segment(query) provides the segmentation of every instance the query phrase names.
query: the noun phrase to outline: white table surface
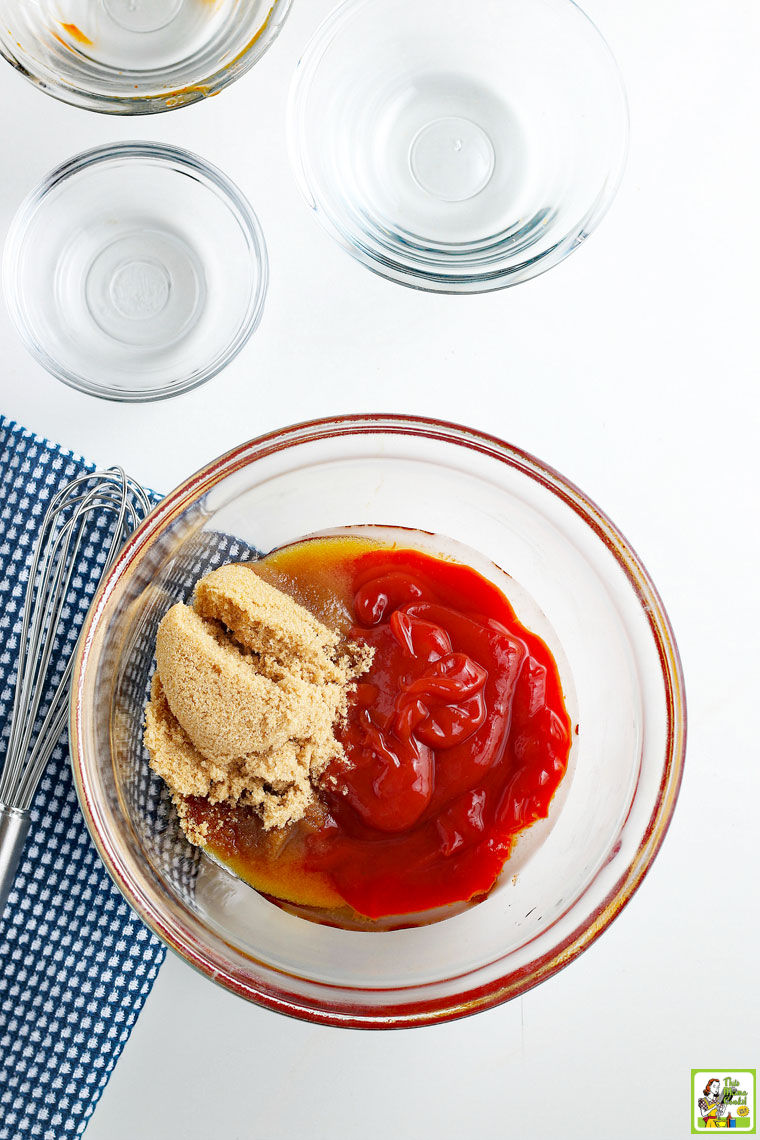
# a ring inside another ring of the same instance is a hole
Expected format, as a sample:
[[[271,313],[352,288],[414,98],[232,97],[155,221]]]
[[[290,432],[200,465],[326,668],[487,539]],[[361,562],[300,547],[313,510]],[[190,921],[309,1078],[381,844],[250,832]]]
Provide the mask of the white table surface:
[[[322,1028],[287,1019],[229,996],[170,954],[89,1127],[88,1140],[335,1137],[546,1138],[588,1136],[677,1138],[689,1134],[691,1066],[759,1066],[757,816],[760,799],[757,716],[758,542],[757,137],[749,112],[757,104],[755,0],[638,0],[590,0],[586,7],[614,47],[630,94],[633,142],[622,190],[598,232],[559,268],[514,290],[473,298],[431,296],[391,285],[353,262],[323,234],[298,195],[288,164],[284,131],[285,98],[298,55],[332,0],[297,0],[283,34],[251,74],[215,99],[169,114],[124,122],[72,109],[42,95],[3,64],[0,68],[0,237],[24,194],[47,170],[83,147],[118,139],[144,138],[184,144],[222,167],[249,195],[264,227],[271,259],[271,287],[261,329],[228,370],[196,392],[160,404],[121,406],[80,395],[51,379],[25,354],[4,310],[0,312],[0,411],[101,463],[120,462],[147,485],[166,491],[200,465],[241,440],[297,420],[358,410],[430,414],[489,430],[534,453],[574,480],[611,515],[643,558],[666,602],[680,645],[687,683],[690,729],[685,780],[670,833],[642,888],[606,933],[577,962],[519,1000],[451,1025],[386,1033]]]

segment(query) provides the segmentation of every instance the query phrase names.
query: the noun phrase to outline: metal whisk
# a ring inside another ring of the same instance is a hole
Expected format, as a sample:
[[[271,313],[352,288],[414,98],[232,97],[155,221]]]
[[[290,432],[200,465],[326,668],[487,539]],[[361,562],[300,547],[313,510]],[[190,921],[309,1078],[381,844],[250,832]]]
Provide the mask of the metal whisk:
[[[51,500],[34,547],[27,586],[19,644],[18,668],[10,731],[0,777],[0,915],[4,907],[19,864],[30,823],[30,807],[42,774],[67,723],[70,678],[73,662],[73,645],[66,643],[66,619],[72,596],[72,586],[80,575],[87,577],[95,588],[125,541],[151,508],[146,492],[118,467],[79,476],[63,486]]]

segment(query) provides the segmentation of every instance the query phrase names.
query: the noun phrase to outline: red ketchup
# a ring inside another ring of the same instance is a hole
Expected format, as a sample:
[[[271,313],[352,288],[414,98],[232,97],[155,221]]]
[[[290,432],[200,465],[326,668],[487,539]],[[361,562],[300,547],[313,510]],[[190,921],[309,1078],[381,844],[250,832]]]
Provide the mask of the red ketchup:
[[[556,666],[547,645],[519,624],[509,603],[497,587],[469,567],[408,550],[377,549],[361,555],[353,564],[353,626],[348,636],[374,647],[374,661],[350,698],[348,720],[339,734],[349,764],[332,764],[321,789],[328,817],[307,841],[305,869],[327,874],[346,903],[370,918],[408,914],[470,899],[492,888],[520,831],[547,815],[551,800],[566,770],[572,735]]]

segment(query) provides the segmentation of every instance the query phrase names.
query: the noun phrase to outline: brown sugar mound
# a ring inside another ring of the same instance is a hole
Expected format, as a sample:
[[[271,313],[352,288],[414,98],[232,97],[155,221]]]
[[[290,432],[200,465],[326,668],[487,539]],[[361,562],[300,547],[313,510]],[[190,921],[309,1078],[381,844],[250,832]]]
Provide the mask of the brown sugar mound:
[[[197,749],[211,759],[230,758],[279,746],[292,736],[303,736],[307,733],[308,703],[316,695],[302,680],[287,673],[278,683],[259,670],[259,663],[243,650],[215,623],[204,619],[186,605],[177,604],[170,609],[159,626],[156,642],[157,667],[170,708]]]
[[[353,644],[341,646],[339,636],[283,592],[268,584],[244,563],[219,568],[198,583],[192,608],[178,603],[170,609],[158,627],[156,647],[157,668],[146,713],[145,740],[154,770],[167,782],[179,804],[186,796],[200,796],[212,802],[238,803],[255,809],[265,828],[281,827],[302,817],[314,797],[314,783],[329,762],[344,755],[333,729],[346,714],[348,692],[353,681],[370,666],[372,650]],[[188,833],[192,842],[203,843],[203,835]]]
[[[321,623],[304,607],[257,575],[246,565],[230,564],[211,573],[196,585],[194,608],[201,617],[219,620],[232,632],[237,641],[249,651],[285,664],[291,672],[302,672],[317,681],[341,681],[340,672],[333,663],[331,655],[339,643],[338,635]]]

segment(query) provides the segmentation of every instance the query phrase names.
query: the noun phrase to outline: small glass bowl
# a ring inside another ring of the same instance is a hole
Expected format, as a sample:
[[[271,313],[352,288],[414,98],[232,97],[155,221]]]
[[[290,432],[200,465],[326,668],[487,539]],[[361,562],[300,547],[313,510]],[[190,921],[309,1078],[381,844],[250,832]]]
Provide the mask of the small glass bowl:
[[[274,41],[287,16],[293,0],[34,0],[0,0],[0,54],[40,89],[61,100],[86,109],[117,114],[144,114],[174,109],[216,94],[251,68]]]
[[[663,841],[679,791],[685,747],[684,689],[677,650],[663,606],[641,563],[617,529],[585,495],[552,469],[498,439],[444,422],[389,416],[362,416],[314,422],[282,430],[242,445],[195,474],[164,499],[125,546],[103,583],[86,619],[74,659],[70,729],[73,771],[85,819],[104,862],[122,892],[150,927],[202,973],[237,994],[281,1012],[326,1024],[361,1027],[413,1026],[463,1016],[521,994],[570,962],[609,925],[637,888]],[[553,803],[549,820],[527,830],[490,894],[478,904],[428,925],[368,932],[316,924],[275,905],[184,840],[164,785],[150,770],[143,744],[144,706],[153,670],[156,626],[173,602],[190,598],[196,579],[221,563],[249,558],[309,535],[362,525],[411,527],[410,543],[446,553],[453,543],[470,549],[479,570],[504,586],[500,568],[511,576],[508,592],[520,619],[547,641],[556,659],[576,725],[569,773]]]
[[[291,92],[288,130],[292,157],[301,191],[323,225],[356,259],[379,274],[411,287],[449,293],[481,292],[520,283],[556,265],[587,237],[608,209],[622,177],[628,142],[628,106],[616,63],[598,30],[572,0],[475,0],[463,6],[459,0],[346,0],[321,24],[300,61]]]
[[[199,386],[220,371],[240,351],[261,320],[268,279],[266,247],[258,221],[248,201],[225,175],[193,154],[174,147],[152,143],[132,142],[96,148],[79,154],[49,174],[22,203],[10,227],[3,258],[3,284],[8,309],[29,351],[49,372],[67,384],[89,394],[121,401],[158,400]]]

